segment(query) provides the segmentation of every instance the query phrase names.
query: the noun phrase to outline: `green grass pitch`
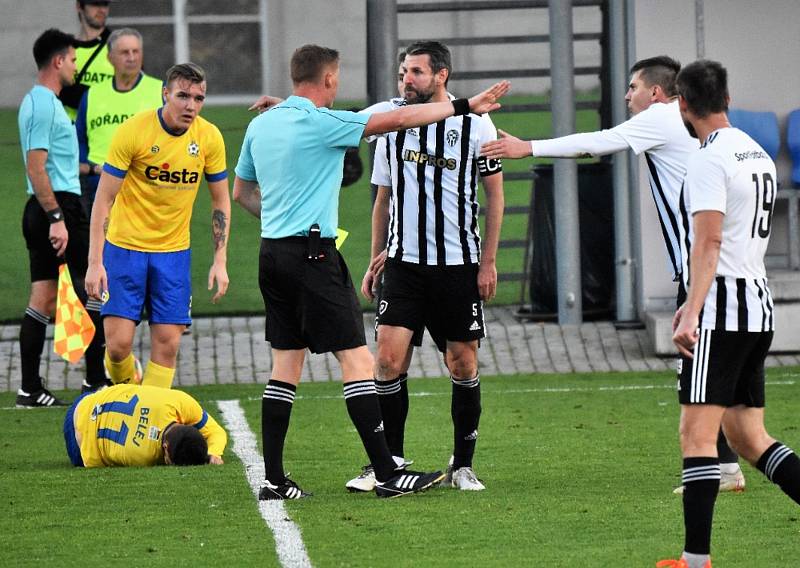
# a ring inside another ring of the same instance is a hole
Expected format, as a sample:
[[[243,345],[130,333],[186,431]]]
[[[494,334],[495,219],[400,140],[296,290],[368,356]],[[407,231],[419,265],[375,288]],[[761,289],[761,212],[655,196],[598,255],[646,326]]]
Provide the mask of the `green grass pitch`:
[[[286,468],[313,498],[285,504],[288,513],[300,528],[311,562],[316,566],[390,567],[465,566],[641,567],[680,553],[683,537],[681,499],[671,493],[680,480],[680,459],[677,434],[678,410],[672,373],[504,376],[483,378],[483,412],[475,468],[488,489],[475,494],[437,487],[421,495],[386,501],[345,492],[343,483],[358,472],[365,459],[341,398],[341,384],[301,384],[287,443]],[[261,517],[241,466],[229,444],[222,467],[81,470],[69,466],[61,433],[64,410],[12,410],[13,394],[0,393],[0,427],[3,458],[0,462],[0,545],[4,565],[278,566],[273,539]],[[744,465],[748,490],[741,495],[722,494],[717,502],[712,553],[715,566],[788,566],[796,553],[800,527],[797,507],[753,468]],[[419,469],[443,468],[452,445],[448,382],[440,378],[410,381],[411,400],[406,450]],[[800,403],[800,369],[769,370],[767,424],[772,434],[791,446],[800,447],[795,411]],[[253,432],[259,437],[261,385],[204,386],[188,390],[220,420],[216,400],[239,399]]]

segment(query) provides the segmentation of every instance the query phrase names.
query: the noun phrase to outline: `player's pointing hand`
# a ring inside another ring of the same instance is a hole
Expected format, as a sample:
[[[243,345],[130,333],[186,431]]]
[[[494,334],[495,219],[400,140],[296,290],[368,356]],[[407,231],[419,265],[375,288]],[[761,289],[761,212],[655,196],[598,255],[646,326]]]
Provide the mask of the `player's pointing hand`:
[[[496,102],[510,90],[510,82],[505,80],[496,83],[481,93],[470,98],[469,100],[470,112],[478,114],[482,114],[491,112],[500,108],[500,104]]]
[[[485,143],[481,148],[481,154],[489,158],[495,159],[502,158],[520,158],[532,155],[532,150],[531,143],[520,139],[502,130],[498,129],[499,139]]]

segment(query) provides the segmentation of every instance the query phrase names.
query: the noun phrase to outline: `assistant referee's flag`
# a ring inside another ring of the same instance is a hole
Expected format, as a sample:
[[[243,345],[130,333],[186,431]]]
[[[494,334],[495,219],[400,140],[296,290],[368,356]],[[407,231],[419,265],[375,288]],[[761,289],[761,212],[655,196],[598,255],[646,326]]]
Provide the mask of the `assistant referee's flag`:
[[[86,351],[95,334],[95,327],[88,313],[75,293],[69,270],[65,264],[60,264],[59,271],[58,288],[54,340],[54,351],[64,359],[72,363],[77,363]]]

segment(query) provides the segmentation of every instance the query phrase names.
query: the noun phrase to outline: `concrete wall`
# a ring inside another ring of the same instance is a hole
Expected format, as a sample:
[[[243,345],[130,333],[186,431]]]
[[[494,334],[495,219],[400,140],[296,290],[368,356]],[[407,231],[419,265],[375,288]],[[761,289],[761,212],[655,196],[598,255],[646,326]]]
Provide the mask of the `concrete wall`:
[[[0,107],[17,107],[25,93],[31,88],[36,75],[36,68],[32,53],[33,42],[38,35],[49,27],[55,27],[76,34],[78,24],[74,3],[67,0],[34,0],[30,1],[0,0],[0,38]]]
[[[754,3],[747,0],[704,0],[705,57],[719,61],[728,68],[731,106],[751,110],[771,110],[777,112],[781,125],[782,149],[777,163],[780,180],[788,180],[790,165],[784,141],[786,116],[792,109],[800,107],[800,75],[796,71],[800,55],[800,43],[795,26],[800,19],[800,3],[795,0],[773,0],[768,3]],[[697,59],[697,45],[695,31],[695,0],[635,0],[635,60],[665,53],[687,63]],[[652,230],[658,222],[647,182],[646,167],[642,159],[640,170],[640,196],[642,216],[643,284],[646,307],[674,303],[675,287],[670,281],[665,261],[660,232]],[[780,255],[786,252],[785,207],[782,203],[774,218],[774,225],[768,254]]]
[[[288,62],[293,50],[306,43],[316,43],[338,49],[342,55],[340,99],[366,99],[366,0],[353,0],[288,2],[281,0],[267,0],[269,70],[267,91],[284,96],[291,90]],[[35,72],[30,51],[34,39],[45,27],[59,27],[65,31],[78,32],[73,2],[69,0],[0,0],[0,9],[5,16],[0,23],[0,44],[2,51],[3,88],[0,92],[0,106],[15,107],[30,85]],[[440,38],[473,35],[547,34],[549,12],[545,9],[524,10],[486,11],[460,14],[438,13],[399,16],[399,37],[406,39]],[[480,70],[549,67],[549,47],[547,43],[536,44],[466,47],[453,47],[454,68]],[[596,7],[574,8],[574,29],[575,33],[600,31],[602,25],[600,10]],[[598,66],[601,60],[598,42],[576,42],[575,59],[577,66]],[[157,46],[147,38],[152,26],[141,25],[145,39],[145,66],[149,72],[158,74],[174,61],[162,60],[165,54],[160,51],[156,69],[148,66],[148,53],[151,61],[155,49],[167,49],[167,56],[172,56],[172,46]],[[152,15],[151,2],[143,2],[134,10],[132,4],[112,6],[110,24],[114,26],[114,16]],[[549,79],[515,79],[514,90],[520,93],[546,91],[549,87]],[[468,94],[490,82],[490,80],[453,82],[455,93]],[[580,90],[599,85],[598,77],[579,77],[575,83]],[[226,70],[231,73],[260,74],[259,70],[234,67]],[[158,14],[171,13],[163,8],[171,0],[159,0]],[[257,13],[258,0],[251,0],[253,13]],[[251,49],[256,53],[260,46],[252,44]]]

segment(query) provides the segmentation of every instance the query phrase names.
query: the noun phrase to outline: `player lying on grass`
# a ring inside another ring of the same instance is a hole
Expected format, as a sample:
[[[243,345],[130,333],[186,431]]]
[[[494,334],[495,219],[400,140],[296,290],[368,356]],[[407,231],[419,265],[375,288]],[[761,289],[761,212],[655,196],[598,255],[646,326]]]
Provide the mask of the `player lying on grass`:
[[[83,394],[68,408],[63,429],[67,452],[73,465],[83,467],[179,465],[223,464],[222,456],[227,440],[227,432],[189,395],[181,391],[143,385],[120,384],[92,393]]]

